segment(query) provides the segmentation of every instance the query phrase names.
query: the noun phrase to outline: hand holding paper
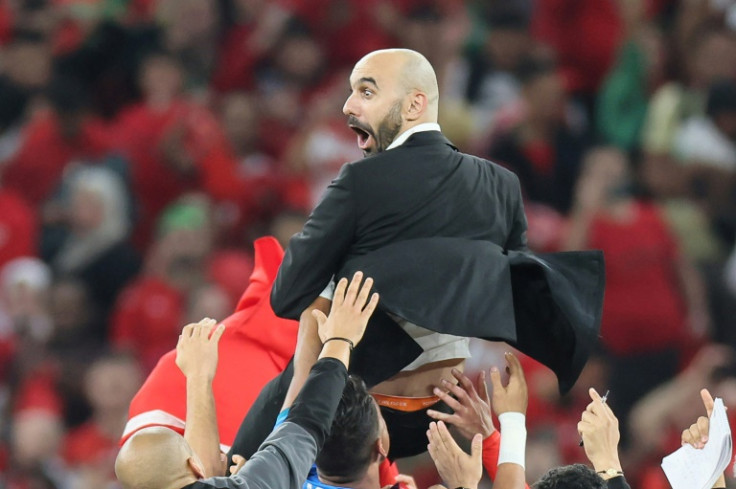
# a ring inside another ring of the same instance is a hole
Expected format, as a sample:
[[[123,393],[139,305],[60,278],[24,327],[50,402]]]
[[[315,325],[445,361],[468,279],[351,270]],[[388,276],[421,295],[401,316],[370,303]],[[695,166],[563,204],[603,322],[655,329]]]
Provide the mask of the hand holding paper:
[[[717,481],[722,483],[723,472],[729,463],[732,452],[732,439],[725,408],[721,399],[713,400],[708,391],[704,389],[701,393],[706,409],[709,418],[701,417],[690,428],[683,431],[682,437],[683,447],[663,459],[662,467],[673,489],[711,489]]]

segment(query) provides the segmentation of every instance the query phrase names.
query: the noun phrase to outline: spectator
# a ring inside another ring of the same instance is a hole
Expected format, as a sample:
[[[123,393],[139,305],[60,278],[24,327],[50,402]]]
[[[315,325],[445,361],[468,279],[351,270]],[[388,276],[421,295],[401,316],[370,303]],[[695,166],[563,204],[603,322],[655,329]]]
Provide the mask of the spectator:
[[[57,241],[47,243],[45,257],[52,264],[56,273],[63,276],[73,276],[82,280],[90,294],[94,309],[105,323],[118,293],[140,270],[140,258],[128,241],[130,226],[130,211],[127,192],[121,177],[111,170],[104,167],[81,166],[66,174],[63,182],[64,192],[62,207],[63,220]],[[98,337],[104,337],[103,331],[98,333]]]
[[[62,453],[65,462],[75,480],[74,487],[80,489],[93,489],[103,487],[114,482],[114,460],[118,450],[118,441],[126,422],[128,408],[131,400],[142,383],[141,370],[136,360],[130,356],[119,354],[108,354],[102,356],[90,365],[85,377],[85,394],[92,408],[92,416],[87,422],[69,431],[63,442]]]
[[[488,150],[488,155],[490,159],[506,166],[518,175],[526,199],[532,202],[542,203],[562,213],[566,213],[571,206],[572,192],[578,172],[585,141],[566,121],[566,96],[560,72],[551,60],[528,58],[519,69],[524,107],[522,118],[515,126],[499,134]]]
[[[63,434],[63,427],[61,417],[57,412],[37,408],[24,410],[15,413],[11,424],[10,463],[10,469],[5,476],[5,482],[9,488],[20,487],[36,487],[44,489],[61,489],[67,486],[68,477],[58,453]]]
[[[139,246],[147,243],[156,219],[165,206],[188,191],[205,190],[216,199],[238,200],[244,190],[237,175],[235,163],[219,123],[208,108],[196,102],[183,92],[183,68],[173,56],[158,53],[148,56],[140,65],[139,82],[144,100],[122,112],[115,125],[114,144],[130,161],[133,192],[140,211],[141,219],[137,227],[135,241]]]
[[[116,303],[111,325],[111,341],[118,348],[129,348],[137,355],[147,373],[162,355],[173,347],[179,334],[179,327],[184,318],[188,296],[206,282],[207,260],[212,248],[211,229],[208,222],[208,207],[201,202],[183,200],[166,208],[160,219],[157,239],[146,258],[146,272],[127,286]]]
[[[110,148],[107,127],[90,113],[86,89],[78,80],[69,78],[54,78],[45,93],[52,110],[41,110],[35,113],[23,130],[22,143],[3,171],[3,184],[22,194],[32,205],[37,205],[49,198],[60,182],[64,170],[74,160],[79,159],[93,161],[100,159],[108,153]]]
[[[521,12],[510,10],[502,10],[498,12],[490,11],[486,22],[488,30],[483,43],[477,50],[469,55],[465,88],[465,95],[474,110],[474,119],[477,125],[476,136],[488,133],[491,129],[498,111],[504,107],[519,102],[521,97],[521,88],[517,73],[523,62],[529,55],[531,50],[531,42],[529,30],[529,19]]]
[[[611,388],[617,395],[610,400],[624,426],[631,406],[652,388],[676,374],[686,348],[694,338],[702,338],[709,329],[708,306],[701,278],[690,262],[681,253],[666,223],[656,207],[635,197],[632,191],[632,182],[625,155],[618,150],[609,148],[596,148],[587,154],[584,168],[577,186],[574,207],[565,249],[602,248],[606,256],[607,283],[601,330],[603,344],[612,356]]]

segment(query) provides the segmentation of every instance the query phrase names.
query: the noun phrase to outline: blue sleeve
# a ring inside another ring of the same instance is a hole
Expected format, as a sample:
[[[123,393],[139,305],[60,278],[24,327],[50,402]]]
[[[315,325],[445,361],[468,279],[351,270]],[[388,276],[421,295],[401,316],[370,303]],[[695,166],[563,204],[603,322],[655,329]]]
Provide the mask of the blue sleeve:
[[[290,411],[290,408],[286,408],[280,412],[275,422],[274,429],[274,430],[280,426],[286,419]]]

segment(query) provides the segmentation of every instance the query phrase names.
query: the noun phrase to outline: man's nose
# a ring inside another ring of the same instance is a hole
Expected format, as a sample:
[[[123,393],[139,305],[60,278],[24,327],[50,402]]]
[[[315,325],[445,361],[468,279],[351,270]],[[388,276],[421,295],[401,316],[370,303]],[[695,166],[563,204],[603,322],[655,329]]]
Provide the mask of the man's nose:
[[[351,94],[346,100],[342,110],[345,115],[350,116],[357,116],[356,105],[354,101],[354,94]]]

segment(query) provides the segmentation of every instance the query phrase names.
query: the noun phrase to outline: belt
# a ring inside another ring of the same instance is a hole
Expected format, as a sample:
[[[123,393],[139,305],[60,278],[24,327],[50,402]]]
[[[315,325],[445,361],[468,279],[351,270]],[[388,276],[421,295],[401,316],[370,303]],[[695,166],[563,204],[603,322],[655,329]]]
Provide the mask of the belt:
[[[418,397],[407,397],[387,395],[375,393],[371,393],[371,394],[379,406],[385,407],[404,412],[410,412],[419,411],[435,404],[440,401],[440,398],[436,396]]]

